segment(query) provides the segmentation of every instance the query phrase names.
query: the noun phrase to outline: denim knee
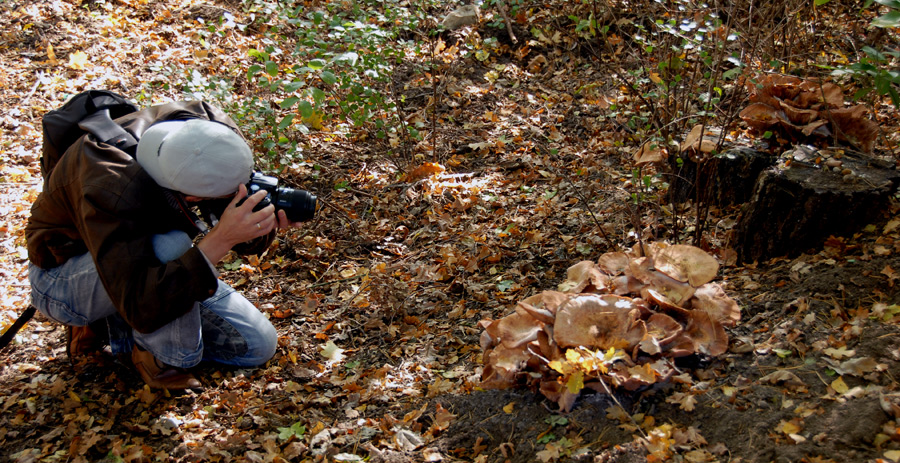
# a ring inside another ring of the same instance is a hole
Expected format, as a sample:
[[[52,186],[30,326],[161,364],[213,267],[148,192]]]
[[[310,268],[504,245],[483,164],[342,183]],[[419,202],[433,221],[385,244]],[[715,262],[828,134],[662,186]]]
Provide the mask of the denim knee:
[[[259,331],[252,338],[248,339],[248,352],[240,359],[234,359],[244,366],[258,366],[264,364],[274,356],[277,348],[277,333],[273,325],[268,320],[264,319],[257,326]]]

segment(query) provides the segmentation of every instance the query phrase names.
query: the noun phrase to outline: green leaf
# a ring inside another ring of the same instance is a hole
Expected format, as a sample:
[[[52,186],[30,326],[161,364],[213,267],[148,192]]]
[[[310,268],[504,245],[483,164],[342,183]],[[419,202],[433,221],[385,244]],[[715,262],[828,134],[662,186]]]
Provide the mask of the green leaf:
[[[247,75],[248,80],[250,80],[258,73],[262,70],[262,67],[254,64],[250,66],[248,70]]]
[[[297,80],[299,81],[293,81],[289,83],[284,86],[284,90],[289,93],[295,92],[304,86],[305,86],[305,81],[301,81]]]
[[[888,13],[873,20],[872,25],[877,27],[886,28],[892,28],[900,26],[900,11],[896,10]]]
[[[560,415],[552,415],[544,420],[544,422],[553,426],[564,426],[568,425],[569,420],[565,417]]]
[[[302,118],[308,118],[312,117],[314,111],[312,106],[310,102],[304,100],[299,103],[299,107]]]
[[[320,59],[315,59],[311,61],[310,61],[307,66],[311,69],[317,71],[322,69],[325,67],[326,63],[324,60]]]
[[[359,58],[358,54],[354,52],[346,52],[334,58],[333,62],[338,63],[345,63],[351,66],[355,66]]]
[[[832,0],[815,0],[815,6],[820,6],[828,3]]]
[[[736,67],[722,73],[722,76],[724,80],[731,80],[741,74],[742,68],[738,67]]]
[[[292,124],[294,117],[293,113],[283,118],[279,124],[278,125],[279,130],[283,130]]]
[[[240,268],[243,263],[242,259],[237,259],[233,261],[232,262],[223,264],[223,266],[226,270],[230,270],[231,271],[240,269]]]
[[[305,435],[306,430],[305,426],[300,423],[302,422],[297,422],[289,427],[278,427],[277,429],[279,432],[278,439],[285,441],[293,437],[301,438]]]
[[[326,96],[325,92],[318,88],[314,87],[311,90],[314,101],[317,106],[321,106],[324,102]]]
[[[327,84],[329,85],[333,85],[337,82],[337,78],[336,77],[332,72],[328,71],[322,71],[321,75],[320,76],[323,81]]]
[[[279,69],[278,64],[272,61],[266,61],[265,66],[266,71],[270,76],[275,77],[278,75]]]
[[[251,57],[256,58],[263,62],[267,61],[269,60],[269,56],[266,52],[255,49],[250,49],[248,53]]]
[[[300,99],[299,97],[293,96],[295,97],[290,97],[284,100],[280,103],[280,107],[283,109],[288,109],[294,106]]]

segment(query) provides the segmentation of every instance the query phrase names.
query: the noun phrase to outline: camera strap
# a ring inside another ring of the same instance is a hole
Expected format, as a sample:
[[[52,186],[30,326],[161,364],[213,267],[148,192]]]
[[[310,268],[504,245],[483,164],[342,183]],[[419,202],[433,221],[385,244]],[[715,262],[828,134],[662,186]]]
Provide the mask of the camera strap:
[[[179,212],[197,228],[201,234],[206,234],[209,230],[208,226],[196,215],[188,205],[181,193],[168,189],[164,189],[164,195],[169,205],[174,209]]]

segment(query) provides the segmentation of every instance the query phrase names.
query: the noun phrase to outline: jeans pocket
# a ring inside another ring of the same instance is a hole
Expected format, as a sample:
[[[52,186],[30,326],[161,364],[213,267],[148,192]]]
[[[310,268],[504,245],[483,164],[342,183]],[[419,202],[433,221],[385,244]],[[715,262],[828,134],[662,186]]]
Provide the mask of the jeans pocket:
[[[33,290],[32,293],[32,302],[37,309],[44,315],[53,320],[62,324],[77,326],[86,326],[89,322],[87,318],[71,309],[69,305],[64,302],[57,300]]]

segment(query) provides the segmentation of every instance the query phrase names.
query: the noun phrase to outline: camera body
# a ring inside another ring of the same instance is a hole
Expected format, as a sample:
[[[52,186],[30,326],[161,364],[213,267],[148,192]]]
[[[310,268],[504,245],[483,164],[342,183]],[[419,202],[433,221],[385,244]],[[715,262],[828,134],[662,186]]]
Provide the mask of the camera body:
[[[271,204],[275,205],[276,210],[281,209],[285,211],[288,219],[292,222],[301,222],[311,220],[314,216],[317,204],[317,196],[305,190],[278,186],[278,178],[271,176],[267,176],[259,172],[253,172],[247,186],[248,196],[262,190],[266,191],[267,195],[253,210],[259,210]]]

